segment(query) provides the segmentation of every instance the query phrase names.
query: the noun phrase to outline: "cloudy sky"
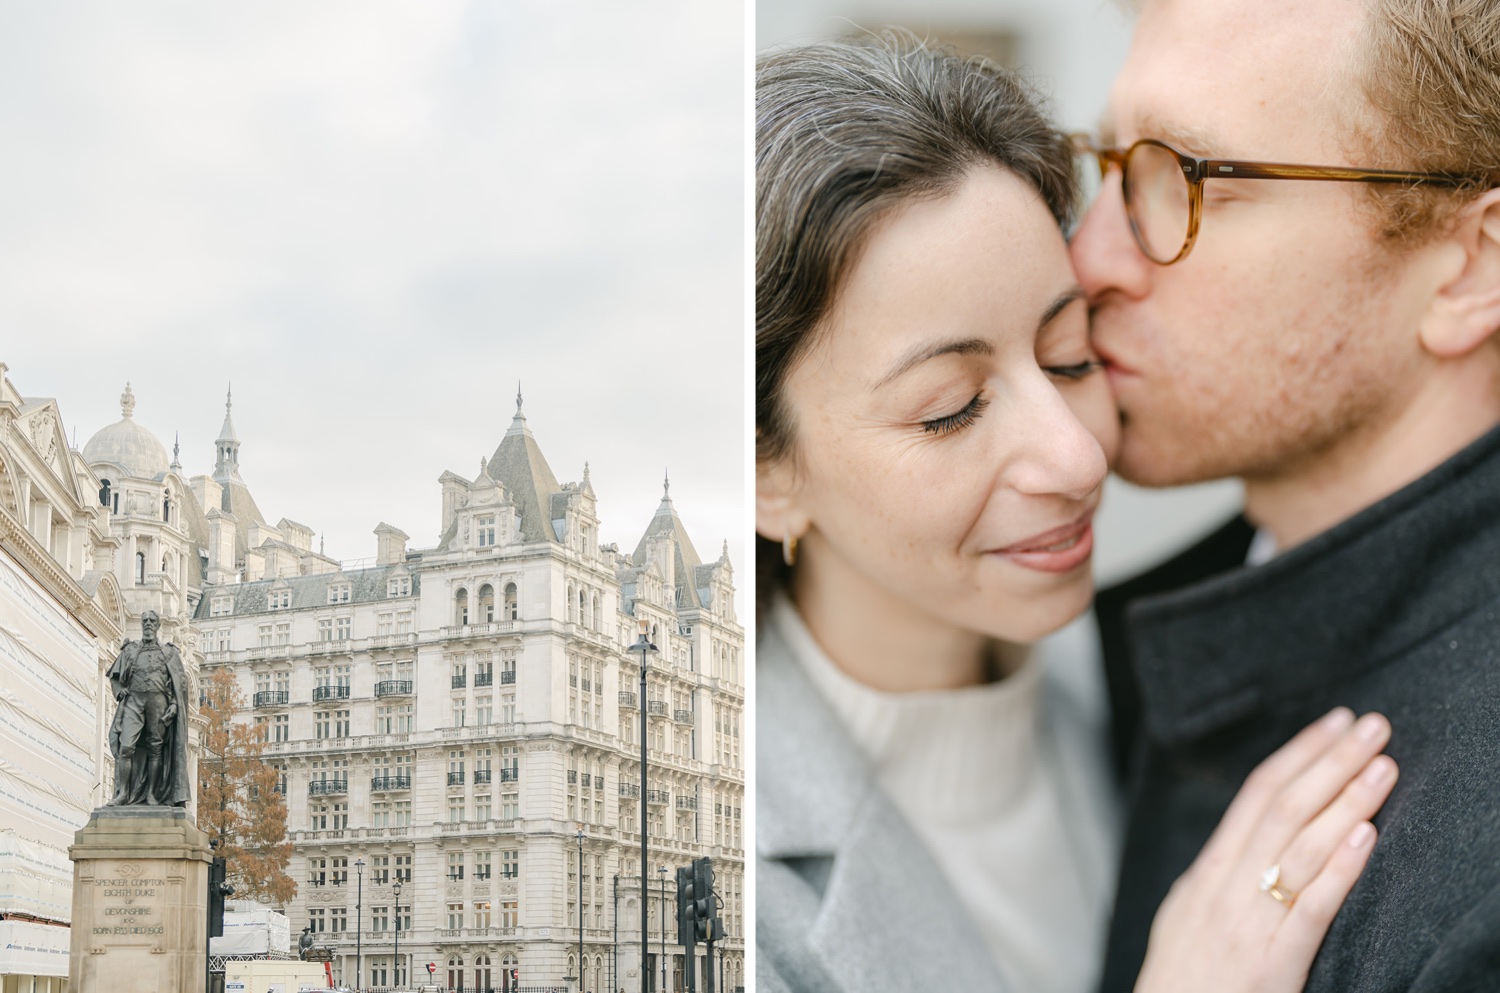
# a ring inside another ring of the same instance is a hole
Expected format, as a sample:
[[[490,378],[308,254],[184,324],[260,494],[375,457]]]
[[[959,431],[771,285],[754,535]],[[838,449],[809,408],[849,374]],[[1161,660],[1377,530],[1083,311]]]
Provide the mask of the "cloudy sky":
[[[179,431],[186,473],[209,472],[231,379],[243,475],[270,522],[289,516],[325,534],[327,554],[349,560],[374,555],[373,526],[385,519],[425,548],[437,539],[442,471],[474,476],[510,424],[520,380],[529,423],[559,480],[576,480],[589,460],[606,540],[633,547],[659,500],[666,467],[675,503],[705,559],[727,538],[742,587],[751,579],[744,545],[743,4],[681,0],[569,3],[523,0],[213,4],[1,3],[0,63],[0,360],[23,395],[56,397],[77,444],[120,416],[119,396],[127,379],[137,396],[136,418],[168,446]]]

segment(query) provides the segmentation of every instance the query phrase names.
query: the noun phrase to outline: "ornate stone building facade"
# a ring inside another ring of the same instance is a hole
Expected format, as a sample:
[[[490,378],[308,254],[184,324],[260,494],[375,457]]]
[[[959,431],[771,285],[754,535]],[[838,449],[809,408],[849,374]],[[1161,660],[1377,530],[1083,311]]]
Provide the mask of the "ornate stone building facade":
[[[117,650],[127,614],[113,568],[119,540],[112,536],[108,514],[95,495],[98,484],[79,453],[69,448],[56,400],[21,396],[0,362],[0,991],[62,993],[67,983],[72,870],[66,850],[92,810],[109,797],[105,732],[112,703],[104,675]]]
[[[433,548],[408,550],[408,535],[385,523],[377,527],[374,563],[350,569],[311,551],[311,530],[286,519],[267,527],[239,474],[238,440],[226,413],[213,477],[190,480],[203,520],[200,593],[192,619],[207,667],[231,666],[251,704],[248,718],[263,730],[287,796],[299,895],[287,910],[294,923],[311,922],[347,984],[356,981],[356,945],[365,986],[424,981],[429,963],[450,987],[510,989],[514,974],[522,986],[561,985],[566,975],[582,990],[656,990],[684,985],[682,949],[675,944],[674,869],[701,855],[714,856],[728,937],[714,975],[730,989],[744,984],[743,630],[734,614],[733,570],[726,554],[701,562],[667,491],[632,553],[601,542],[597,500],[587,465],[579,482],[558,483],[523,415],[519,398],[513,423],[473,480],[451,471],[440,476],[439,540]],[[650,659],[648,699],[638,700],[639,658],[625,652],[643,621],[660,653]],[[667,885],[640,893],[639,805],[647,803],[652,878]],[[647,721],[649,777],[640,782],[640,720]],[[644,910],[653,950],[643,975],[639,937]]]

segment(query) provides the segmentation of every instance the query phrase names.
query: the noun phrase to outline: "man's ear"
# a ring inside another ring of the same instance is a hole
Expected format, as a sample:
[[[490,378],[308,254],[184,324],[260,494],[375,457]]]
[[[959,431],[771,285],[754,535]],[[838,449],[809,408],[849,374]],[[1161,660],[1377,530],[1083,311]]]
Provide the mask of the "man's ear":
[[[1439,289],[1421,323],[1420,336],[1423,347],[1437,358],[1457,358],[1467,354],[1495,336],[1500,329],[1500,189],[1492,189],[1462,210],[1453,232],[1444,240],[1446,249],[1442,257],[1451,261],[1448,278]]]
[[[809,521],[797,498],[798,490],[795,468],[792,457],[788,456],[771,463],[757,463],[756,480],[756,532],[771,541],[781,542],[788,537],[799,538],[808,530]]]

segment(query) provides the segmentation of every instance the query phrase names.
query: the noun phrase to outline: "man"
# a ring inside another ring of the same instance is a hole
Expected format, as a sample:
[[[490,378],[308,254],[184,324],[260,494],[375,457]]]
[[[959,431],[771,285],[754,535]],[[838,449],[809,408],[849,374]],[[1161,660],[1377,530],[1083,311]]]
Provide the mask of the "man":
[[[1402,781],[1376,821],[1381,836],[1364,875],[1329,932],[1306,989],[1493,989],[1500,980],[1500,664],[1500,202],[1500,5],[1488,0],[1145,0],[1102,136],[1107,179],[1071,246],[1093,309],[1095,339],[1122,408],[1121,475],[1142,485],[1167,486],[1236,475],[1245,481],[1245,516],[1153,573],[1100,596],[1098,608],[1132,806],[1104,988],[1130,989],[1144,954],[1150,918],[1173,879],[1188,866],[1252,765],[1333,704],[1386,713]],[[1265,887],[1268,912],[1280,912],[1311,880],[1280,878]],[[1345,167],[1310,173],[1267,163]]]
[[[126,641],[108,673],[117,709],[108,740],[115,759],[115,790],[109,806],[132,805],[186,806],[189,796],[187,760],[187,681],[181,658],[174,644],[158,642],[159,614],[149,610],[142,616],[142,641]]]

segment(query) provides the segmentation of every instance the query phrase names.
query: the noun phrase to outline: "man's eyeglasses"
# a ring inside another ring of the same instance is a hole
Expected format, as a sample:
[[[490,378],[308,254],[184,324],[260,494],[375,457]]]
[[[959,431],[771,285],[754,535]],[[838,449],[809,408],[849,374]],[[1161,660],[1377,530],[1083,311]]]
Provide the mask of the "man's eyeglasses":
[[[1333,181],[1461,187],[1475,182],[1469,178],[1445,174],[1319,166],[1307,166],[1192,157],[1154,139],[1141,139],[1126,149],[1100,149],[1088,135],[1074,135],[1074,147],[1078,152],[1096,157],[1102,179],[1112,165],[1122,168],[1122,191],[1128,219],[1136,242],[1148,259],[1165,266],[1185,258],[1194,244],[1201,221],[1203,184],[1211,178]]]

